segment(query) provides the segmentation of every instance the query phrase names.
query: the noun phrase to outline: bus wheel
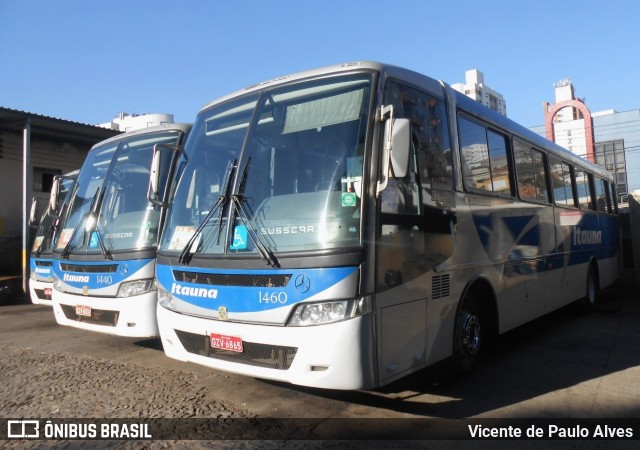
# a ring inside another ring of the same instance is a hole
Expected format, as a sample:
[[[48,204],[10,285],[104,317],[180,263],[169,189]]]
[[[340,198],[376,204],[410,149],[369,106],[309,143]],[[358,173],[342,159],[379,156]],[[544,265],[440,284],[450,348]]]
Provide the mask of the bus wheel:
[[[586,291],[586,295],[583,301],[584,305],[589,308],[593,308],[597,304],[599,293],[599,286],[598,273],[594,264],[591,264],[588,271],[587,278]]]
[[[483,337],[482,318],[481,311],[476,300],[471,294],[467,293],[461,303],[458,312],[455,325],[454,338],[453,371],[455,375],[463,375],[471,371],[478,362],[483,346]]]

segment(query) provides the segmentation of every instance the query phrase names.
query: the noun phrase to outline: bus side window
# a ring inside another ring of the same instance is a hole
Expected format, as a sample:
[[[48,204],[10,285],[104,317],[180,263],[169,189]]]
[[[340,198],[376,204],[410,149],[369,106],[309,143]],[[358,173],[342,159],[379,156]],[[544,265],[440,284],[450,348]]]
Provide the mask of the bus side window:
[[[486,129],[482,126],[461,117],[458,121],[462,162],[463,182],[465,187],[470,190],[477,190],[492,191],[491,168],[489,160],[488,141],[487,143]]]
[[[488,130],[483,126],[460,117],[458,123],[462,161],[463,183],[468,190],[479,190],[493,192],[503,195],[511,195],[509,168],[507,156],[507,141],[506,137],[492,130]]]
[[[583,169],[576,167],[575,172],[576,189],[577,193],[579,206],[581,210],[594,210],[592,199],[593,197],[590,184],[588,175]]]
[[[604,180],[598,177],[594,177],[597,209],[598,213],[606,213],[610,210],[610,206],[607,205],[607,197],[604,183],[606,182]]]
[[[488,129],[487,133],[489,145],[493,191],[500,194],[507,195],[511,195],[510,172],[509,162],[507,157],[508,139],[503,135]]]
[[[553,191],[553,196],[555,205],[560,206],[566,206],[575,207],[575,203],[572,186],[572,179],[570,167],[569,165],[555,158],[549,158],[549,163],[551,170],[551,187]]]
[[[544,154],[537,150],[533,149],[532,152],[533,167],[534,173],[534,178],[536,186],[536,192],[537,200],[542,201],[546,203],[550,203],[549,193],[547,187],[547,173],[546,166],[544,162]]]
[[[618,200],[615,183],[610,183],[610,187],[611,191],[610,192],[611,196],[612,208],[612,213],[617,215],[618,211]]]
[[[544,163],[544,157],[543,153],[530,147],[518,139],[514,139],[514,157],[516,169],[518,190],[521,199],[526,200],[549,202],[549,195],[547,187],[547,176],[546,167]]]
[[[609,214],[614,214],[611,194],[610,185],[609,181],[603,180],[603,182],[605,193],[607,205],[607,213]]]

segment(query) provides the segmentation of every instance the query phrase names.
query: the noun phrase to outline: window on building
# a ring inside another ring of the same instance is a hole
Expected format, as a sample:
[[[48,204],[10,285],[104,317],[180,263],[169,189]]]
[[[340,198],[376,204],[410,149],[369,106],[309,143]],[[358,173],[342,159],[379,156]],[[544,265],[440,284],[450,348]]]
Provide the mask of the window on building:
[[[612,174],[615,178],[616,183],[619,196],[627,194],[627,177],[626,168],[625,147],[623,138],[616,140],[599,142],[595,144],[595,162],[602,166]]]
[[[61,175],[62,171],[59,169],[50,169],[37,167],[33,167],[33,183],[32,187],[33,191],[37,191],[41,192],[46,193],[50,192],[53,184],[53,180],[56,175]]]
[[[489,107],[494,110],[497,110],[498,104],[497,99],[498,98],[490,94],[488,95],[489,99]]]

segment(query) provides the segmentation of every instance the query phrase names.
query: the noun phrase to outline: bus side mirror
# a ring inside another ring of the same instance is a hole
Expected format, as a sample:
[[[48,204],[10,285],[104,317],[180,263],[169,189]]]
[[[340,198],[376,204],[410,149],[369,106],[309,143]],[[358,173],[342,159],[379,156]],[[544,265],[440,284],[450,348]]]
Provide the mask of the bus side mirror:
[[[386,189],[389,179],[390,163],[394,178],[403,178],[407,175],[410,150],[410,120],[402,118],[393,119],[391,111],[391,117],[386,120],[383,140],[382,155],[382,161],[381,179],[377,184],[376,196]]]
[[[40,200],[39,199],[34,197],[32,200],[29,219],[29,225],[32,227],[36,227],[39,225],[38,214]]]
[[[179,145],[155,144],[153,151],[153,155],[150,170],[149,189],[148,187],[147,198],[151,204],[165,208],[168,206],[166,197],[170,187],[177,163],[178,159],[184,152],[184,148]],[[167,156],[163,156],[163,150],[169,151],[171,155],[171,159],[169,164],[164,163]],[[161,186],[162,182],[164,182],[165,186]]]
[[[391,150],[390,155],[394,178],[404,178],[408,171],[408,167],[410,151],[410,123],[409,119],[399,118],[393,121],[393,124],[391,140]]]
[[[161,153],[155,149],[154,150],[150,172],[150,182],[148,195],[150,202],[152,198],[157,199],[159,194],[160,173]]]
[[[58,200],[60,188],[60,178],[54,177],[50,195],[48,209],[49,207],[48,213],[53,214],[57,213],[58,205]]]

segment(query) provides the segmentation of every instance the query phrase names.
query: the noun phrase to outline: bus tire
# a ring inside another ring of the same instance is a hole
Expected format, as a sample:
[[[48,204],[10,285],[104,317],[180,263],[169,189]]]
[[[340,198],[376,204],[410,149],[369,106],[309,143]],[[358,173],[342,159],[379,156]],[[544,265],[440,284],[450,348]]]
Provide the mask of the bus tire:
[[[468,292],[460,303],[456,317],[454,332],[454,342],[452,362],[453,376],[462,376],[468,373],[477,365],[482,353],[483,347],[485,343],[484,335],[485,331],[483,321],[483,314],[478,302],[472,293]]]
[[[595,307],[598,301],[599,297],[599,283],[598,272],[595,263],[591,263],[589,267],[587,275],[586,288],[586,294],[583,299],[583,303],[586,308],[591,309]]]

